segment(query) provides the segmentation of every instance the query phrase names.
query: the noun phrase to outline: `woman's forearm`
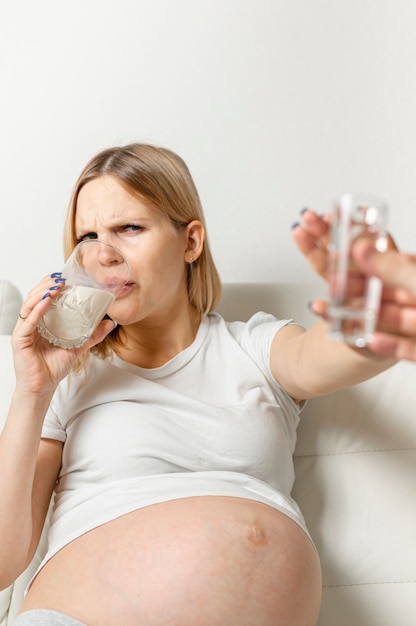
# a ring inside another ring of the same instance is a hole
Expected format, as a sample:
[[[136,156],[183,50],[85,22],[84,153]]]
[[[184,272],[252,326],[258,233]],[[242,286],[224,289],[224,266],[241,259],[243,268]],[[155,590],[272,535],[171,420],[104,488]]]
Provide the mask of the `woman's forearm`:
[[[0,585],[1,589],[11,583],[25,567],[30,559],[34,533],[37,529],[34,523],[33,489],[42,425],[49,402],[49,398],[22,397],[15,392],[12,399],[8,417],[0,437]]]
[[[377,357],[366,349],[352,347],[342,343],[331,340],[327,335],[325,321],[320,321],[305,332],[295,332],[283,342],[274,349],[274,362],[275,376],[290,395],[298,400],[321,396],[339,389],[351,386],[373,377],[393,365],[396,361],[390,358]],[[279,343],[278,334],[274,340]]]

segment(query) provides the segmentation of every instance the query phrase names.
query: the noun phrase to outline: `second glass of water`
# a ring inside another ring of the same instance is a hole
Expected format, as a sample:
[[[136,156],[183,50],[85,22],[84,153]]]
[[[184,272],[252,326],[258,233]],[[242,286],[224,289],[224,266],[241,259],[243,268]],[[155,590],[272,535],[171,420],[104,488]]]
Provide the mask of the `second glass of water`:
[[[331,338],[359,347],[364,347],[372,337],[376,325],[381,296],[382,285],[380,280],[373,276],[368,277],[363,275],[354,262],[351,252],[353,244],[362,236],[371,241],[377,250],[384,251],[387,247],[387,237],[385,229],[387,214],[387,204],[382,200],[375,197],[349,193],[343,195],[335,202],[333,207],[329,248],[329,271],[328,276],[329,284],[328,331]]]

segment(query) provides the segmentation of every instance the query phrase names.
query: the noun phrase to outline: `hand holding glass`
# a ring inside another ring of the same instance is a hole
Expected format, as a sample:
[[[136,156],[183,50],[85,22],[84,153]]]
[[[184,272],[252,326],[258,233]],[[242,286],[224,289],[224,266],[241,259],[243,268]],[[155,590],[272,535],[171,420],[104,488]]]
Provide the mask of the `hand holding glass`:
[[[119,250],[111,245],[96,239],[89,239],[81,242],[77,245],[62,269],[62,275],[66,280],[65,285],[57,297],[53,299],[50,307],[39,322],[39,332],[52,344],[65,348],[73,348],[80,347],[92,334],[105,315],[114,300],[127,282],[129,277],[129,267],[127,261]]]
[[[384,230],[387,216],[387,206],[382,200],[372,197],[344,193],[335,204],[332,214],[331,231],[331,239],[329,245],[329,302],[328,313],[329,335],[334,339],[363,348],[371,338],[376,326],[382,288],[381,281],[375,276],[366,277],[360,272],[353,259],[351,251],[354,244],[360,236],[371,240],[377,250],[384,251],[387,247],[387,236]]]

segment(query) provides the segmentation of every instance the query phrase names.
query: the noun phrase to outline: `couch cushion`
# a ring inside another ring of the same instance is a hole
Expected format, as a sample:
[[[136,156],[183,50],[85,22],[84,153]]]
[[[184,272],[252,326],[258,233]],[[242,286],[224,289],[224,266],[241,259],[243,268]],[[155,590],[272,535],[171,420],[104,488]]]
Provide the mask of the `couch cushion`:
[[[361,626],[414,625],[416,620],[416,543],[414,539],[416,524],[416,421],[414,417],[413,399],[416,368],[414,364],[400,363],[377,377],[354,387],[309,402],[304,410],[298,432],[298,440],[295,456],[296,481],[293,494],[302,509],[321,558],[323,579],[323,601],[319,626],[350,626],[357,623]]]
[[[0,280],[0,334],[11,334],[15,325],[22,301],[22,297],[17,287],[7,280]]]

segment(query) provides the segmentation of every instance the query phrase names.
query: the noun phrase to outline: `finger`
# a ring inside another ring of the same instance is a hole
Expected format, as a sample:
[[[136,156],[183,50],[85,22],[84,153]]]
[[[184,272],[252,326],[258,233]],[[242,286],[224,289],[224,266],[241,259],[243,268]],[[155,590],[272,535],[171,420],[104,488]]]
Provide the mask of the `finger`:
[[[48,307],[48,302],[44,300],[38,303],[31,311],[26,320],[22,320],[18,319],[13,332],[12,341],[16,349],[23,350],[35,346],[46,346],[50,345],[48,341],[42,337],[38,330],[40,320],[45,313]]]
[[[328,244],[329,238],[330,223],[329,222],[330,219],[328,215],[322,216],[318,215],[315,211],[306,208],[301,211],[301,220],[297,224],[309,235],[311,243],[316,247],[326,248]]]
[[[322,247],[319,242],[319,238],[316,238],[301,222],[296,222],[292,227],[293,236],[300,250],[305,256],[309,256],[309,254],[314,252]]]
[[[393,303],[402,306],[409,306],[416,307],[416,295],[412,295],[409,291],[403,288],[399,287],[393,287],[388,285],[384,285],[382,299],[384,303]]]
[[[367,347],[374,353],[382,356],[391,357],[398,360],[403,360],[416,361],[416,339],[413,339],[381,333],[376,333],[372,339],[368,343]]]
[[[94,332],[89,339],[85,342],[81,348],[77,349],[80,355],[81,354],[99,343],[104,340],[106,336],[112,332],[116,327],[117,323],[111,319],[104,319],[98,326]]]
[[[357,299],[357,307],[359,300],[363,300],[363,294],[365,294],[367,279],[363,274],[353,270],[346,273],[340,272],[336,267],[334,271],[330,266],[327,275],[329,293],[333,298],[337,300],[341,298],[344,300],[348,299],[350,301],[350,305],[353,305],[353,300]]]
[[[378,319],[377,328],[383,332],[392,333],[409,337],[416,337],[416,308],[413,306],[400,306],[395,303],[384,303],[380,308]]]
[[[310,311],[315,315],[322,318],[322,319],[326,319],[327,318],[327,314],[328,304],[326,301],[322,300],[315,300],[311,302],[308,304]]]
[[[58,293],[65,283],[65,279],[62,277],[60,271],[44,277],[40,283],[30,291],[18,315],[18,321],[27,321],[32,312],[37,306],[39,302],[48,298],[52,298],[57,297]]]
[[[354,252],[355,260],[362,270],[377,276],[384,282],[389,285],[406,289],[413,295],[416,296],[416,256],[401,253],[391,250],[382,253],[376,252],[369,242],[358,242]]]
[[[302,221],[293,224],[292,229],[293,237],[300,251],[307,259],[316,272],[324,277],[326,273],[327,265],[328,222],[309,209],[302,212]]]
[[[311,236],[315,239],[323,239],[327,238],[329,231],[329,216],[320,216],[314,211],[307,208],[302,210],[301,214],[303,226],[310,232]]]

